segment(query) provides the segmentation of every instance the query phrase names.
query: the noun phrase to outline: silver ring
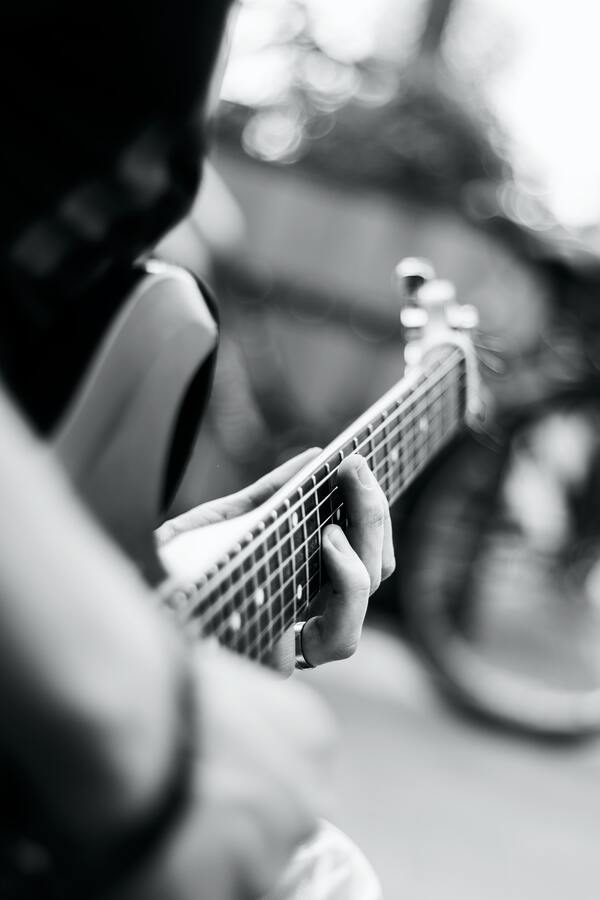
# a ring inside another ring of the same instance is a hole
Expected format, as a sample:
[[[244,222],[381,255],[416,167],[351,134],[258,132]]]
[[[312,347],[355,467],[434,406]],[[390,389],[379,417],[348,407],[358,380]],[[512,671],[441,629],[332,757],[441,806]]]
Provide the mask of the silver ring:
[[[302,633],[307,621],[300,621],[295,623],[294,627],[295,645],[295,668],[302,670],[315,668],[315,666],[308,661],[304,653],[302,637]]]

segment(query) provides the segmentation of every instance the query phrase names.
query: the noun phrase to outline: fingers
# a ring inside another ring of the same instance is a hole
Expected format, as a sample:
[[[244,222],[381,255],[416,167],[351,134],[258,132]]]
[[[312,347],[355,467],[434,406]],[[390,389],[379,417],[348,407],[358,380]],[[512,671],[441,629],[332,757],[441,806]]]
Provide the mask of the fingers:
[[[367,463],[361,456],[355,454],[342,461],[338,471],[338,481],[342,491],[349,521],[348,536],[351,545],[367,569],[370,580],[370,592],[373,593],[379,586],[382,580],[391,574],[395,565],[389,509],[386,499]]]
[[[322,593],[319,604],[323,611],[321,615],[314,616],[307,621],[302,634],[303,651],[307,661],[316,666],[325,662],[347,658],[354,653],[359,642],[371,587],[371,581],[368,571],[340,527],[332,524],[323,531],[322,552],[330,583]]]
[[[315,665],[352,656],[359,642],[369,597],[378,587],[382,579],[390,576],[395,567],[395,562],[391,522],[386,498],[365,460],[356,454],[344,460],[338,469],[338,481],[343,494],[349,523],[347,537],[339,526],[332,525],[324,529],[322,539],[322,556],[330,583],[320,594],[309,610],[309,616],[302,634],[302,644],[307,661]]]

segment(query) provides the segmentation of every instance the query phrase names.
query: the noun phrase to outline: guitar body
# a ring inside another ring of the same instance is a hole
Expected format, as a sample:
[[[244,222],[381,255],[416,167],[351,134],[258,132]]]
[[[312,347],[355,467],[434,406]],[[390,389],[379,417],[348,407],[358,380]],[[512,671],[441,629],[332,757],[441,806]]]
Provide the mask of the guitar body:
[[[152,262],[102,341],[69,408],[53,436],[53,448],[67,470],[78,492],[93,510],[100,522],[151,580],[157,580],[161,573],[154,547],[153,534],[183,472],[206,396],[217,338],[217,326],[193,277],[179,268]]]

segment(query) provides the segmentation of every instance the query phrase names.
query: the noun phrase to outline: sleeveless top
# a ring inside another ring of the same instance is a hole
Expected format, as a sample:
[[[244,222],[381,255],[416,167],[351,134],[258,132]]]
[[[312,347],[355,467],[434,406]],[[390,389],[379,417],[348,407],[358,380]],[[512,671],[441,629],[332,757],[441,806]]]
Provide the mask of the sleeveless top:
[[[0,85],[3,126],[0,144],[0,376],[39,432],[49,432],[68,400],[96,342],[138,276],[133,263],[187,212],[198,188],[205,135],[204,105],[229,3],[224,0],[127,0],[84,3],[74,0],[23,0],[0,12]]]

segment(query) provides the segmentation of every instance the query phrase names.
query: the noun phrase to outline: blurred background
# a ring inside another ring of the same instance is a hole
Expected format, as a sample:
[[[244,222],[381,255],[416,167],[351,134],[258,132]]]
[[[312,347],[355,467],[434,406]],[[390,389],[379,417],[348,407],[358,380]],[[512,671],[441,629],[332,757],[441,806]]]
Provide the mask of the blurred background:
[[[600,11],[586,0],[244,0],[239,9],[215,123],[214,151],[192,214],[161,244],[160,253],[194,270],[216,288],[222,321],[221,349],[208,418],[177,502],[181,508],[239,488],[304,447],[327,443],[402,375],[403,341],[392,271],[402,256],[428,257],[440,276],[454,280],[460,300],[478,306],[481,320],[475,339],[490,400],[485,429],[452,445],[394,511],[399,571],[373,599],[362,646],[352,661],[301,676],[326,694],[341,721],[339,788],[332,818],[358,841],[377,866],[388,898],[527,898],[596,897],[600,879],[600,751],[596,739],[600,721],[600,136],[596,94],[600,73]]]

